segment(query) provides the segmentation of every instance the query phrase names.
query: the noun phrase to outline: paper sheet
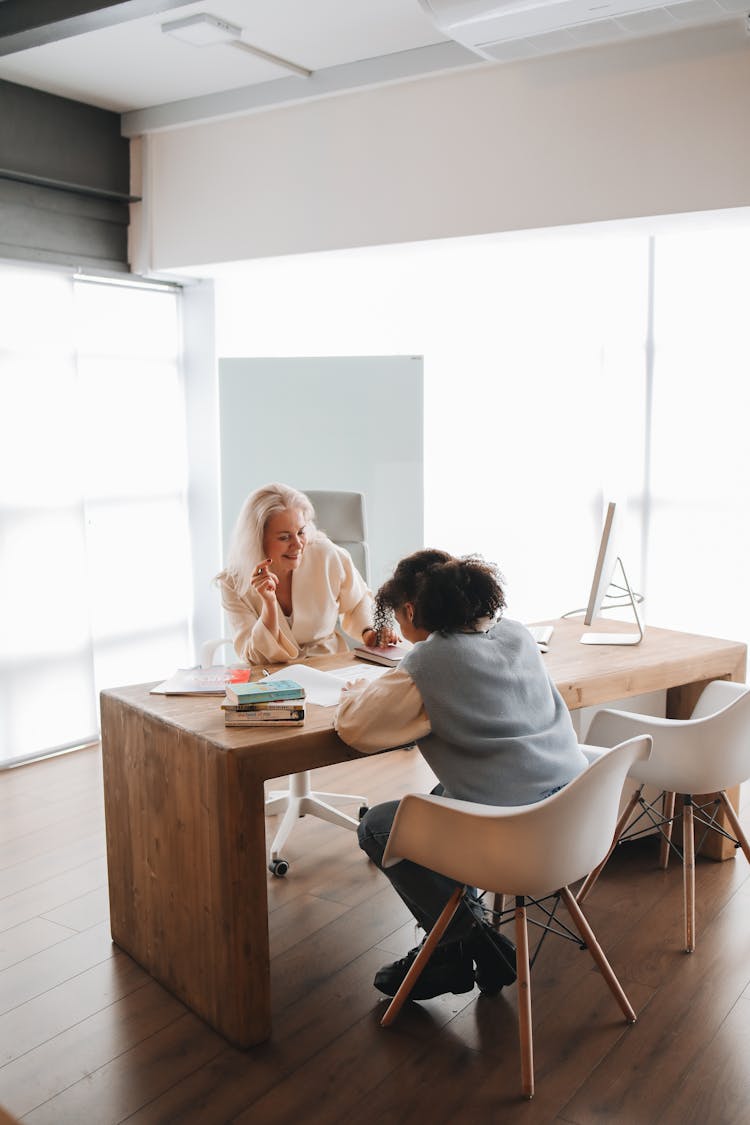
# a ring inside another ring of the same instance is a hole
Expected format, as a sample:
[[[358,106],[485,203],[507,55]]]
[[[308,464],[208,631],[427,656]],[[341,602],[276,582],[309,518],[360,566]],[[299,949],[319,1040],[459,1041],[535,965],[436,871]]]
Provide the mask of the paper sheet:
[[[301,664],[290,665],[268,677],[269,682],[278,679],[292,678],[304,688],[307,702],[326,707],[334,706],[338,704],[342,687],[344,683],[358,679],[374,680],[388,670],[385,666],[363,665],[361,661],[356,661],[350,665],[333,671],[325,671]]]

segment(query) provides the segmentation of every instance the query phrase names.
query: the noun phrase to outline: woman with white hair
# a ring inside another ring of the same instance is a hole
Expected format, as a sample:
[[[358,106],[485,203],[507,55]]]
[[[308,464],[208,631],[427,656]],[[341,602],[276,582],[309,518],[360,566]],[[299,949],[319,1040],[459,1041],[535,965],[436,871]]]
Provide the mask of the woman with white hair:
[[[248,663],[285,663],[309,656],[346,651],[346,641],[336,629],[341,614],[341,627],[349,637],[374,645],[378,639],[372,627],[373,598],[349,555],[315,527],[313,506],[305,494],[283,484],[272,483],[255,490],[246,498],[233,532],[226,567],[216,578],[232,632],[237,656]],[[384,635],[384,643],[397,638]]]

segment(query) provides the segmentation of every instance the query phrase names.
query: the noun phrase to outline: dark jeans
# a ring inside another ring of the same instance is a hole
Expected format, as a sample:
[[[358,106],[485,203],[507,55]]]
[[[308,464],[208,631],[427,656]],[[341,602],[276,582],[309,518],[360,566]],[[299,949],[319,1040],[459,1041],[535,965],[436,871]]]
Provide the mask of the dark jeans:
[[[399,801],[390,801],[372,807],[360,822],[358,831],[359,845],[389,880],[422,929],[429,933],[447,902],[459,883],[408,860],[403,860],[385,869],[382,866],[383,855]],[[471,908],[461,904],[441,940],[441,945],[467,938],[476,918],[481,916],[481,904],[473,890]],[[431,792],[436,795],[442,795],[443,787],[439,785]]]

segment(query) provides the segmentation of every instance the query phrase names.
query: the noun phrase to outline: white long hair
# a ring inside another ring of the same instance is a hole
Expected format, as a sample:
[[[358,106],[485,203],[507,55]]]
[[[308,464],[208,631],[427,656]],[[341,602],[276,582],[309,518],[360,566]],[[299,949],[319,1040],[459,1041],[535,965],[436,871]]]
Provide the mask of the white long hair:
[[[250,586],[254,567],[266,557],[263,546],[265,529],[270,518],[274,515],[287,509],[298,509],[305,519],[308,542],[315,538],[317,533],[314,523],[315,513],[311,502],[303,492],[281,483],[270,483],[253,491],[245,500],[232,532],[225,569],[217,576],[218,580],[231,579],[239,596],[243,596]]]

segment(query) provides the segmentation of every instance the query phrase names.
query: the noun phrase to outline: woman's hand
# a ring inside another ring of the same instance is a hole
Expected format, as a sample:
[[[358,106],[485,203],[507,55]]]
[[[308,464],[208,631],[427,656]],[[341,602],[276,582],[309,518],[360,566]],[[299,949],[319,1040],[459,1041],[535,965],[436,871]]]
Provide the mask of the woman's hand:
[[[278,583],[278,577],[269,570],[271,559],[265,559],[254,567],[251,582],[252,586],[263,599],[265,603],[269,606],[276,601],[276,590]]]
[[[342,686],[341,690],[343,694],[352,690],[356,690],[367,685],[368,681],[365,677],[350,681],[348,681]]]

